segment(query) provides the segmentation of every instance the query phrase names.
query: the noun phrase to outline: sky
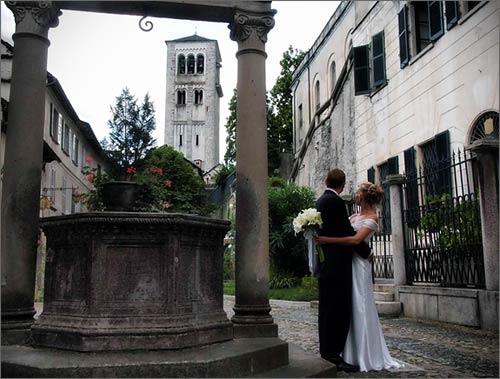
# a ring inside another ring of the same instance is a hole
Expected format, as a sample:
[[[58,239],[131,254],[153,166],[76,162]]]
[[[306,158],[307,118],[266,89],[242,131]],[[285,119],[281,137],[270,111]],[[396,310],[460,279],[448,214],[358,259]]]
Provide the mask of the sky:
[[[163,145],[166,89],[166,41],[197,34],[206,38],[217,40],[222,58],[222,67],[220,73],[221,84],[224,94],[220,103],[220,162],[224,159],[226,134],[224,125],[229,114],[228,105],[237,82],[237,43],[229,39],[229,30],[226,23],[219,23],[149,17],[145,19],[154,23],[151,32],[143,32],[139,27],[140,17],[71,11],[63,11],[58,27],[50,29],[49,36],[48,71],[57,77],[80,119],[90,124],[99,140],[107,136],[109,131],[107,123],[111,116],[111,109],[123,88],[128,87],[140,103],[148,92],[156,109],[156,128],[154,135],[159,146]],[[272,1],[272,8],[277,10],[275,17],[275,27],[269,32],[266,48],[268,56],[266,63],[266,90],[271,89],[280,73],[280,59],[289,46],[305,51],[309,50],[338,5],[340,1]],[[2,0],[1,9],[1,38],[12,44],[12,35],[15,29],[14,17]]]

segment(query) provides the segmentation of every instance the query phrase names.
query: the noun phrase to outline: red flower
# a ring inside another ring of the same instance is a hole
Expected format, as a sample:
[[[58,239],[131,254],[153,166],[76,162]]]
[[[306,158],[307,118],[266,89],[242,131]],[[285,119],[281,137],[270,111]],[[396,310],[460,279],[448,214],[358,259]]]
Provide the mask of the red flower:
[[[86,157],[85,159],[85,163],[90,163],[94,161],[92,157]]]
[[[138,171],[137,170],[136,168],[131,166],[132,167],[128,167],[126,172],[128,173],[126,174],[134,174]]]
[[[87,180],[92,184],[94,180],[95,175],[96,176],[95,172],[90,172],[87,176]]]
[[[163,176],[163,170],[160,168],[156,166],[151,166],[150,170],[155,173],[161,176],[162,174]]]
[[[172,186],[172,182],[170,180],[166,180],[165,182],[165,186],[167,187],[171,187]]]

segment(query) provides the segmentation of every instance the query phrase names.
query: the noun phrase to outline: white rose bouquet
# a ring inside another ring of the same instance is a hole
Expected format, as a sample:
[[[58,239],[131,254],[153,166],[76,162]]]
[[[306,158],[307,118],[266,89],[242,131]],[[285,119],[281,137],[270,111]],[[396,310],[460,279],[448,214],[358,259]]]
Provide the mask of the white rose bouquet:
[[[309,268],[311,273],[315,273],[317,265],[317,261],[323,262],[324,260],[323,252],[320,246],[313,243],[313,237],[317,235],[317,229],[321,227],[323,223],[321,217],[321,213],[314,208],[309,208],[301,211],[293,221],[293,225],[295,233],[296,234],[303,232],[305,237],[308,241],[308,254]]]

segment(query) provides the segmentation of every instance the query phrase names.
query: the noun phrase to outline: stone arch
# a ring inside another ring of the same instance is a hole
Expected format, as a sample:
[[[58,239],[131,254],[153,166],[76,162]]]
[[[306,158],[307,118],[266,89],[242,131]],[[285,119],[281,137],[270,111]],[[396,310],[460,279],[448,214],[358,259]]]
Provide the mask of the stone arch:
[[[178,55],[177,60],[177,74],[185,74],[186,72],[186,60],[185,55],[181,53],[181,54]]]
[[[194,54],[190,53],[187,57],[187,74],[194,74],[196,69],[195,66],[196,66],[195,62],[195,58]]]
[[[489,109],[482,112],[474,119],[468,133],[466,143],[471,144],[476,141],[485,138],[491,139],[492,138],[498,140],[499,138],[499,114],[498,110],[493,110]]]
[[[198,53],[196,57],[196,73],[199,74],[203,74],[205,69],[205,57],[203,53]]]
[[[321,88],[320,77],[318,73],[316,73],[312,82],[312,86],[313,86],[312,90],[313,98],[313,114],[320,108],[321,104]]]
[[[344,61],[347,61],[348,58],[353,45],[352,40],[351,33],[353,30],[353,28],[350,28],[346,34],[344,46]]]
[[[328,92],[330,95],[333,91],[335,87],[337,75],[336,72],[336,63],[334,59],[336,54],[332,53],[329,58],[328,61],[327,69],[328,87]]]

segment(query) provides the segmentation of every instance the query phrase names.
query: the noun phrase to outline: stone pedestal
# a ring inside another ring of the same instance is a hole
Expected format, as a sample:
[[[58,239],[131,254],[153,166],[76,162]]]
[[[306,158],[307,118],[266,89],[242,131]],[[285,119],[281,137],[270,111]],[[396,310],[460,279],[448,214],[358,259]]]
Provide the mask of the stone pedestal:
[[[480,195],[479,197],[481,210],[481,222],[485,276],[486,289],[492,291],[499,291],[499,190],[498,161],[499,143],[498,139],[490,138],[485,138],[477,141],[466,148],[477,154],[478,178]]]
[[[392,246],[394,269],[394,285],[398,286],[407,284],[405,260],[404,233],[402,211],[403,207],[402,196],[402,185],[404,181],[404,176],[397,174],[399,175],[390,175],[386,177],[391,192],[385,196],[390,196],[391,222]]]
[[[41,225],[47,237],[47,255],[43,312],[32,328],[32,335],[35,345],[80,351],[157,349],[176,349],[232,340],[233,328],[223,309],[223,238],[229,227],[229,222],[195,216],[171,214],[114,212],[97,212],[41,219]]]

